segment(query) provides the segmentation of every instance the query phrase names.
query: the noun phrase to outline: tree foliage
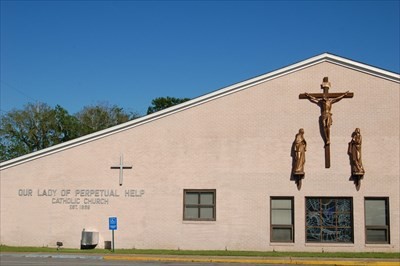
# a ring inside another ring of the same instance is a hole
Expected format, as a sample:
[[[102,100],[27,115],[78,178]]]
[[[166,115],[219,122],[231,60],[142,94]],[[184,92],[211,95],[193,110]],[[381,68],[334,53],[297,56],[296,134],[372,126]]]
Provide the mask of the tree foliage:
[[[53,108],[44,103],[28,103],[22,110],[15,109],[7,113],[1,117],[0,138],[0,161],[4,161],[33,152],[88,134],[120,124],[139,117],[138,113],[128,113],[118,106],[104,103],[90,106],[86,106],[80,111],[74,115],[70,115],[67,110],[58,105]],[[148,109],[147,114],[150,114],[189,100],[188,98],[160,97],[152,100],[151,105]]]
[[[9,159],[45,148],[71,139],[77,137],[76,130],[78,126],[78,121],[69,115],[67,111],[60,106],[56,106],[54,109],[43,103],[36,103],[38,104],[29,103],[21,110],[14,110],[9,112],[1,118],[0,137],[1,161]]]
[[[110,106],[106,104],[101,104],[94,106],[89,106],[85,107],[75,115],[70,115],[67,110],[58,105],[54,108],[44,103],[29,103],[21,110],[15,109],[7,113],[1,117],[0,138],[0,161],[4,161],[52,146],[90,133],[123,123],[138,117],[138,114],[127,114],[123,109],[116,106]]]
[[[80,130],[80,135],[85,135],[91,133],[117,125],[139,117],[139,115],[134,113],[127,113],[121,108],[115,105],[111,106],[107,104],[100,104],[93,106],[88,106],[84,107],[81,111],[76,114],[77,119],[78,119],[81,125]]]
[[[151,103],[151,106],[148,107],[147,114],[150,114],[167,108],[190,100],[190,98],[183,98],[165,97],[160,97],[153,99]]]

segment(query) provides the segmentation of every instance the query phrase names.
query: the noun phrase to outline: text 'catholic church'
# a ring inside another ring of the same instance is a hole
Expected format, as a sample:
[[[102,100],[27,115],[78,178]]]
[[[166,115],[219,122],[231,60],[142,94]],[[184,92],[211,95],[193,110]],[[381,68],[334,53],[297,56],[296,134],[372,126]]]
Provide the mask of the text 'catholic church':
[[[55,146],[1,163],[1,244],[13,246],[44,246],[55,247],[58,241],[71,248],[107,247],[114,231],[116,248],[208,250],[309,251],[397,252],[400,248],[399,113],[400,75],[331,54],[322,54],[298,63],[233,85],[153,114]]]

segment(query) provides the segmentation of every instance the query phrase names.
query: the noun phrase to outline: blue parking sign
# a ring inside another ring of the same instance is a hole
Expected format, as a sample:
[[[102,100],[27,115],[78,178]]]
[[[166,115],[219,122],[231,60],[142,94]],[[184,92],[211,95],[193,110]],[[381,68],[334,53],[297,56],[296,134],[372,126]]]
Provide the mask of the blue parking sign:
[[[109,230],[117,230],[117,217],[109,217]]]

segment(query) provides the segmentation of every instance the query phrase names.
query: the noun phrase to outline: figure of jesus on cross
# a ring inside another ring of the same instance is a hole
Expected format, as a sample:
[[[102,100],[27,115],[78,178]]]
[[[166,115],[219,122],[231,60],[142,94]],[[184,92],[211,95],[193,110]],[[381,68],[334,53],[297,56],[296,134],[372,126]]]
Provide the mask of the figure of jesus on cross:
[[[321,115],[320,119],[321,125],[323,129],[325,146],[325,167],[330,169],[330,128],[332,124],[332,115],[331,111],[332,109],[332,105],[337,102],[344,98],[352,98],[353,94],[348,91],[344,93],[329,93],[330,83],[328,80],[328,77],[324,77],[321,86],[323,93],[308,93],[300,94],[299,97],[301,99],[308,99],[313,102],[317,104],[321,107]]]
[[[326,145],[330,145],[330,127],[332,124],[332,116],[331,109],[333,104],[339,101],[347,95],[349,94],[349,91],[348,91],[337,97],[333,98],[329,98],[329,93],[324,93],[322,98],[319,99],[310,94],[306,93],[305,94],[311,101],[320,105],[321,107],[321,120],[323,127],[325,136],[324,140]],[[326,88],[330,88],[328,87],[323,87]]]

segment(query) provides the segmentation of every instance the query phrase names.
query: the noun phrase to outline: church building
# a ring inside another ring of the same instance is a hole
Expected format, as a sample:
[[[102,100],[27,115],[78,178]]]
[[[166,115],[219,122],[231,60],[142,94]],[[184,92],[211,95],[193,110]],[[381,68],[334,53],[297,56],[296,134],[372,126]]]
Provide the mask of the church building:
[[[110,248],[111,240],[117,249],[243,250],[265,251],[348,252],[398,252],[400,248],[400,187],[399,168],[400,75],[389,71],[328,53],[324,53],[266,74],[246,80],[138,119],[4,162],[0,163],[1,207],[0,244],[12,246],[38,246],[78,248]]]

